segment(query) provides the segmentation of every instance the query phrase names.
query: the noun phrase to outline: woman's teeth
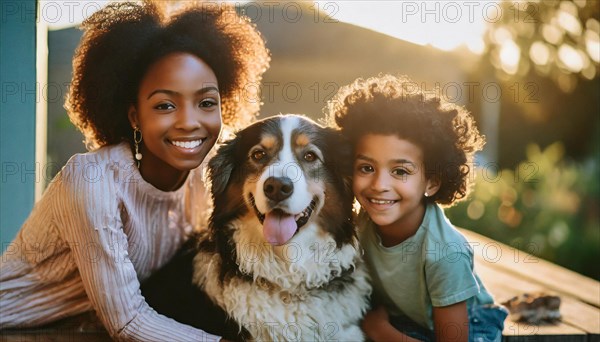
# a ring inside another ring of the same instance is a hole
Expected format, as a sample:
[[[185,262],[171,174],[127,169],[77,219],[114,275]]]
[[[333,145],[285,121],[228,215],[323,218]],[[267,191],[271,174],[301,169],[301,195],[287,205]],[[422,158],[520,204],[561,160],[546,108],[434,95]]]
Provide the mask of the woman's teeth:
[[[369,199],[370,202],[376,204],[391,204],[397,201],[393,200],[381,200],[373,199]]]
[[[196,140],[194,141],[171,141],[172,144],[179,147],[190,149],[194,148],[198,146],[202,143],[202,140]]]

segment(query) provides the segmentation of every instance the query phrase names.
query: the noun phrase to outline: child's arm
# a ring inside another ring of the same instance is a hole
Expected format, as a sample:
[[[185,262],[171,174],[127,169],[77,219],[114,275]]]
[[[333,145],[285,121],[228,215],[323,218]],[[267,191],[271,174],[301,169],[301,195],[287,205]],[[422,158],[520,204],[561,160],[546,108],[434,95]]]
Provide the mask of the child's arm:
[[[400,341],[407,342],[420,341],[410,337],[395,329],[390,323],[388,314],[383,306],[380,306],[368,312],[367,313],[362,323],[362,328],[366,335],[375,342],[382,341]]]
[[[466,300],[458,303],[442,307],[433,307],[434,331],[435,331],[436,341],[468,341],[469,324]]]

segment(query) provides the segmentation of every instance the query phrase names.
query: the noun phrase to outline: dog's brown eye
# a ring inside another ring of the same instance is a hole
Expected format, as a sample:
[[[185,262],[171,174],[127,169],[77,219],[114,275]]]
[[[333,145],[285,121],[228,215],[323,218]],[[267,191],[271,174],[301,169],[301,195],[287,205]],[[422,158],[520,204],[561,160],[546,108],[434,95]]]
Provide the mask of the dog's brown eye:
[[[317,158],[316,154],[313,152],[308,152],[304,154],[304,159],[309,162],[314,162]]]
[[[262,150],[257,150],[253,152],[251,156],[254,161],[260,161],[266,154],[266,152]]]

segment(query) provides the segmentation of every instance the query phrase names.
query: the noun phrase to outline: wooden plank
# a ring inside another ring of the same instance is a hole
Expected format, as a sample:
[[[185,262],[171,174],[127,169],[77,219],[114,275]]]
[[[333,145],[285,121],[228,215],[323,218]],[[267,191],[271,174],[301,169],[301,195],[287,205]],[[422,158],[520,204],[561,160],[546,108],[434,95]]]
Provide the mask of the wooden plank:
[[[563,320],[555,326],[550,325],[538,326],[531,326],[523,324],[514,325],[510,325],[510,329],[505,329],[505,334],[511,334],[526,335],[531,333],[543,335],[553,335],[560,334],[569,335],[596,334],[600,333],[600,310],[587,304],[580,302],[576,299],[562,294],[560,310]],[[476,261],[476,271],[490,292],[494,294],[498,301],[502,302],[524,292],[537,292],[547,290],[537,284],[530,283],[502,270],[495,269],[492,264]],[[506,323],[511,322],[508,317]]]
[[[62,320],[37,328],[16,329],[0,330],[0,342],[38,342],[42,341],[63,342],[85,341],[88,342],[100,342],[111,341],[109,334],[103,327],[93,312],[88,312],[75,316],[66,318]]]
[[[476,258],[480,258],[486,261],[494,264],[496,268],[501,268],[513,273],[519,277],[533,283],[537,283],[549,290],[568,295],[572,297],[594,306],[600,309],[600,284],[599,282],[562,267],[528,254],[506,245],[465,229],[459,229],[473,245]]]
[[[505,328],[503,332],[503,342],[509,342],[526,341],[530,342],[534,341],[536,342],[540,341],[557,342],[570,341],[587,342],[589,335],[580,332],[576,333],[567,329],[563,331],[563,327],[559,326],[553,327],[550,326],[546,327],[541,327],[531,326],[508,320],[505,323]]]
[[[583,336],[572,336],[550,335],[534,335],[532,336],[504,336],[502,340],[504,342],[589,342],[589,337]]]
[[[563,297],[564,309],[562,308],[563,304],[561,304],[561,310],[568,319],[568,322],[584,330],[589,334],[600,335],[600,310],[590,310],[592,307],[585,303],[580,302],[569,297]]]
[[[503,332],[503,341],[507,342],[526,341],[551,341],[555,342],[560,341],[587,341],[588,335],[585,331],[571,325],[566,322],[559,322],[555,325],[547,325],[535,326],[513,321],[507,316]],[[499,297],[510,297],[514,292],[486,279],[482,274],[482,279],[486,284],[490,291]]]
[[[571,325],[566,319],[554,325],[544,325],[536,326],[512,321],[509,316],[506,318],[503,335],[508,336],[522,335],[523,336],[546,335],[573,336],[586,337],[588,332]],[[499,299],[511,297],[515,294],[514,290],[504,286],[504,284],[499,281],[494,281],[490,279],[496,279],[497,273],[490,275],[480,271],[480,267],[478,271],[487,288]]]
[[[562,300],[560,311],[563,316],[563,322],[555,325],[534,326],[513,322],[508,317],[505,323],[504,341],[600,341],[600,309],[581,301],[583,296],[572,296],[573,291],[564,291],[564,287],[558,286],[552,279],[567,279],[565,285],[577,287],[582,284],[574,285],[582,276],[540,259],[527,256],[523,252],[519,253],[510,247],[468,231],[463,231],[469,240],[474,243],[476,270],[490,291],[501,301],[511,298],[516,295],[526,292],[550,291],[558,293]],[[584,277],[583,287],[593,288],[595,286],[600,291],[599,283]],[[524,269],[518,269],[514,266],[520,262],[527,265],[523,268],[532,273],[524,274]],[[549,273],[536,270],[536,268],[544,268],[548,266],[555,273]],[[484,253],[485,245],[489,245],[488,250]],[[568,278],[574,274],[573,280]],[[588,300],[594,297],[587,296]],[[513,258],[507,261],[505,258]],[[476,248],[479,247],[479,253]]]
[[[39,330],[33,331],[4,331],[0,332],[0,342],[39,342],[43,341],[62,342],[73,342],[77,341],[94,342],[108,342],[113,340],[105,333],[85,333],[75,330]]]

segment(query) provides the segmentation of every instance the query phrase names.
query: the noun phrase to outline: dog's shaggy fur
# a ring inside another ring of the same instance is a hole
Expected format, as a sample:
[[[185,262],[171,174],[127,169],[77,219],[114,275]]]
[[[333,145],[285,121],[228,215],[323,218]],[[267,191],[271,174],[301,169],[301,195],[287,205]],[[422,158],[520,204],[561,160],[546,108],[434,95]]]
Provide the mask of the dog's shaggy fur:
[[[211,182],[214,207],[208,230],[202,234],[198,243],[199,251],[194,260],[194,283],[205,290],[208,296],[256,340],[290,341],[324,340],[357,341],[365,339],[358,324],[368,308],[368,297],[371,290],[361,258],[352,219],[352,196],[348,175],[343,174],[347,169],[343,165],[352,161],[336,131],[324,128],[301,116],[287,115],[273,117],[258,122],[237,133],[236,137],[223,145],[209,164],[209,178]]]

